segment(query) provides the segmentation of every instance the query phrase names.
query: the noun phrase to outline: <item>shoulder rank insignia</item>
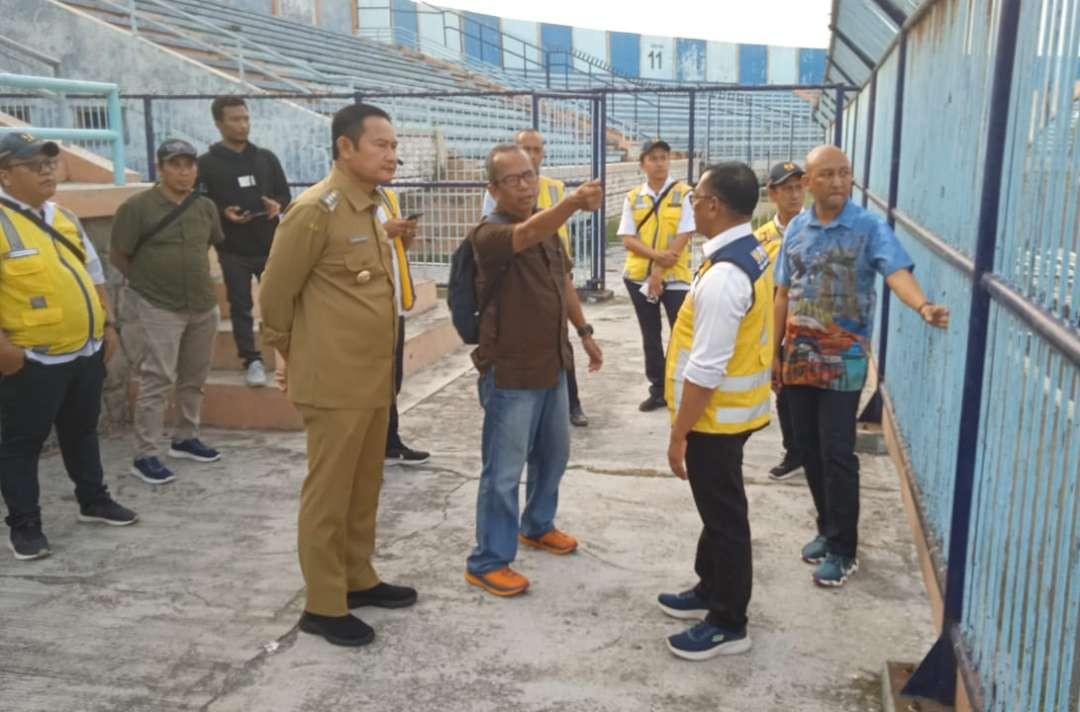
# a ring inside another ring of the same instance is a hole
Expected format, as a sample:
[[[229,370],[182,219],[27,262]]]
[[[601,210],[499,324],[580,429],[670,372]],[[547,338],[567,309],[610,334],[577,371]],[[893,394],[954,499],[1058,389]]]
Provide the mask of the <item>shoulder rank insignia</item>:
[[[340,201],[340,193],[335,189],[331,189],[323,194],[319,199],[319,202],[324,206],[326,210],[331,212],[335,210]]]

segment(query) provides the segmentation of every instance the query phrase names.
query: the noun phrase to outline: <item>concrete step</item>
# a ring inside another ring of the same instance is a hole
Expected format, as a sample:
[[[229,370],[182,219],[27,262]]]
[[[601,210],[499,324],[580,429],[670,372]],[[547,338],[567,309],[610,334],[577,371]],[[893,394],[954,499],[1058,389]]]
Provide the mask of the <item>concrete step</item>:
[[[251,388],[246,385],[232,339],[230,322],[224,322],[218,336],[218,349],[225,352],[225,356],[215,355],[215,366],[205,387],[202,421],[205,426],[246,429],[300,430],[303,423],[283,393],[275,387]],[[450,319],[447,306],[437,298],[433,282],[427,282],[423,288],[424,298],[421,302],[418,284],[418,306],[424,309],[406,316],[406,338],[403,359],[403,370],[406,376],[434,365],[463,345]],[[272,349],[263,349],[266,365],[271,369],[276,355]]]
[[[421,313],[432,308],[438,300],[435,282],[417,279],[415,284],[416,298],[413,313]],[[214,286],[222,320],[231,319],[231,314],[225,284],[221,279],[220,275],[214,275],[215,282]],[[258,303],[259,285],[258,280],[252,280],[253,315],[257,320],[260,315]],[[212,264],[216,264],[216,260],[212,260]]]

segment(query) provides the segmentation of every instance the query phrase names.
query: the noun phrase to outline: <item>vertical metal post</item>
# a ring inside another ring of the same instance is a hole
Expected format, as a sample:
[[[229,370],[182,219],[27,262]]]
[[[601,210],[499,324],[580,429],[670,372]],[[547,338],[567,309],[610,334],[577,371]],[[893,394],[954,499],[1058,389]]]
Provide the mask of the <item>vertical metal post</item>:
[[[598,244],[599,260],[593,264],[598,264],[594,272],[597,282],[597,290],[606,290],[606,198],[601,203],[599,214],[600,227]],[[600,119],[601,125],[600,177],[602,188],[606,189],[606,162],[607,104],[607,94],[603,93],[600,99]]]
[[[1001,0],[990,103],[996,110],[989,115],[977,234],[962,404],[961,408],[945,592],[943,629],[939,638],[903,691],[907,694],[926,696],[950,704],[955,701],[956,667],[956,650],[964,650],[959,624],[962,619],[973,489],[978,446],[991,298],[982,279],[993,272],[1004,164],[1004,153],[1009,127],[1012,79],[1016,56],[1021,0]]]
[[[148,171],[148,177],[151,182],[155,182],[157,177],[156,170],[156,151],[153,118],[153,99],[149,96],[142,97],[143,104],[144,126],[145,147],[147,159]]]
[[[657,102],[656,123],[656,130],[653,137],[660,137],[661,122],[661,118],[662,94],[658,93],[656,95]]]
[[[551,87],[551,52],[546,50],[544,55],[545,73],[545,87],[550,90]]]
[[[540,99],[535,91],[531,93],[532,113],[532,126],[534,130],[539,130],[540,124],[540,110],[539,103]]]
[[[242,43],[238,36],[236,42],[236,47],[238,66],[238,73],[240,82],[245,82],[245,69],[243,51]]]
[[[794,152],[795,119],[793,112],[790,116],[789,141],[788,159],[791,160],[795,159]]]
[[[136,15],[136,0],[129,0],[129,21],[130,29],[133,34],[138,34],[138,29]]]
[[[834,128],[834,135],[833,142],[835,146],[842,148],[843,132],[843,108],[845,95],[845,91],[843,87],[837,87],[836,92],[836,102]]]
[[[862,204],[865,208],[868,203],[868,195],[870,188],[870,175],[871,169],[874,137],[876,106],[877,80],[878,73],[875,67],[870,80],[868,101],[867,130],[865,142],[865,152],[862,179],[864,188],[862,199]]]
[[[712,135],[711,131],[712,125],[712,100],[713,96],[711,92],[707,95],[706,124],[706,142],[704,154],[704,158],[706,165],[711,165],[711,151]]]
[[[108,127],[113,134],[112,145],[113,177],[115,185],[123,185],[125,181],[125,155],[124,136],[122,122],[122,112],[119,95],[119,89],[115,87],[107,94]]]
[[[695,119],[696,97],[696,91],[692,89],[689,92],[689,99],[688,160],[688,167],[687,180],[690,185],[694,185],[694,165],[696,153],[695,150]]]
[[[748,100],[747,107],[747,164],[752,166],[752,147],[753,133],[752,129],[753,111],[752,105],[753,101],[752,97]]]

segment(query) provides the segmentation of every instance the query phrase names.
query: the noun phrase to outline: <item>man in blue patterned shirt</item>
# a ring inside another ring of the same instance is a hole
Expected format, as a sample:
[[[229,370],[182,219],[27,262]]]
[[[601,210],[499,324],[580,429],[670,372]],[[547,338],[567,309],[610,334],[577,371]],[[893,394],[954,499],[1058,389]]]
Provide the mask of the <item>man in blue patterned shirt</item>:
[[[911,272],[913,262],[890,228],[880,217],[856,205],[850,198],[852,179],[851,163],[839,148],[819,145],[808,155],[804,183],[814,198],[814,205],[793,219],[787,229],[776,264],[776,361],[773,368],[775,387],[784,389],[790,406],[796,444],[804,454],[804,468],[817,512],[818,535],[802,549],[802,560],[817,565],[813,580],[820,586],[841,586],[858,567],[859,463],[854,451],[857,408],[868,370],[867,355],[876,305],[875,279],[879,273],[901,301],[916,311],[925,322],[940,329],[948,326],[949,308],[929,302]]]

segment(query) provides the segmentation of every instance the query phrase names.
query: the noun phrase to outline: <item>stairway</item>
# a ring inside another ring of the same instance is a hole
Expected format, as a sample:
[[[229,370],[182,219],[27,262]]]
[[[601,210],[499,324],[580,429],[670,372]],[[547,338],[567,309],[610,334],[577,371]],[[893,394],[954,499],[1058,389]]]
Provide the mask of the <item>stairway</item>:
[[[217,288],[221,319],[215,344],[212,370],[206,384],[202,413],[202,426],[224,428],[297,431],[302,429],[302,420],[283,392],[273,385],[262,388],[252,388],[245,384],[243,364],[237,356],[232,334],[232,323],[223,285],[219,281]],[[462,345],[450,320],[446,305],[438,297],[435,282],[425,281],[416,283],[417,300],[414,309],[406,315],[406,336],[403,371],[406,376],[436,363],[444,356]],[[262,346],[264,364],[271,376],[276,362],[274,349]],[[174,412],[171,406],[166,416],[168,422],[173,422]],[[256,331],[258,335],[258,310],[256,306]],[[257,283],[252,288],[257,301]]]

